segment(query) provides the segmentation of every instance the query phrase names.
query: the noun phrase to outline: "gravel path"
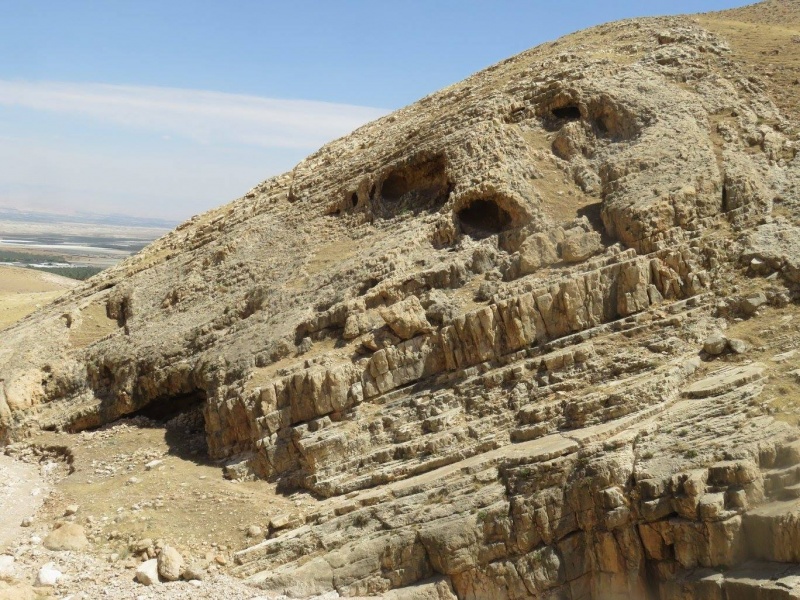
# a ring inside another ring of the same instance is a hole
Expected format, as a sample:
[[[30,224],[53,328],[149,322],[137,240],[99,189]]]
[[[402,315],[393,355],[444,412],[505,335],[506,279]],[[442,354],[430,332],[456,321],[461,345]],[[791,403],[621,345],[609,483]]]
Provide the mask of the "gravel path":
[[[15,460],[0,453],[0,553],[6,551],[12,543],[20,534],[20,524],[25,517],[32,517],[41,505],[47,493],[47,486],[41,475],[37,466]]]

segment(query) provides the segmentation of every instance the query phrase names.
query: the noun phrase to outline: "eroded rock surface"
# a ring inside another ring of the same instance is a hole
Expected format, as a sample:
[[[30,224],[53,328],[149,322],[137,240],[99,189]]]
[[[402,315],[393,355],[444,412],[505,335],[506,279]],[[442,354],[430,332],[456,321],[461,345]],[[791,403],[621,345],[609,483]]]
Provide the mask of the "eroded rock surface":
[[[237,554],[235,572],[267,590],[298,596],[337,592],[344,596],[386,593],[393,598],[722,598],[754,590],[785,589],[800,558],[800,449],[796,427],[771,415],[763,399],[767,371],[722,334],[730,324],[796,305],[800,281],[797,128],[732,57],[726,42],[688,18],[661,18],[605,25],[523,53],[327,145],[286,174],[266,181],[229,205],[200,216],[6,332],[0,355],[0,440],[17,441],[36,428],[80,431],[135,413],[201,404],[210,457],[225,461],[228,477],[263,477],[325,498],[312,513],[273,516],[267,539]],[[81,329],[87,317],[104,325]]]

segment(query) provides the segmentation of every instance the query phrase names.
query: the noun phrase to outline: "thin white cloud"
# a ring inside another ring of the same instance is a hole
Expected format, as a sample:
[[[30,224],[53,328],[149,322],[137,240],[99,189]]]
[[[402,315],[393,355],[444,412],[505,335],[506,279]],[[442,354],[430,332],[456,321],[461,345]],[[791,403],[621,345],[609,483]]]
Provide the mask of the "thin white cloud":
[[[174,150],[159,140],[149,146],[127,145],[123,142],[107,147],[84,147],[79,140],[38,141],[0,136],[0,207],[63,213],[82,211],[101,213],[119,213],[137,216],[160,217],[180,220],[236,198],[263,179],[289,169],[305,155],[305,150],[257,148],[250,146],[226,147],[199,145],[183,146]]]
[[[148,131],[164,136],[180,137],[205,144],[242,144],[261,147],[314,149],[325,143],[385,114],[385,110],[369,107],[304,100],[288,100],[197,90],[140,86],[0,80],[0,105],[11,106],[89,118],[99,122]]]

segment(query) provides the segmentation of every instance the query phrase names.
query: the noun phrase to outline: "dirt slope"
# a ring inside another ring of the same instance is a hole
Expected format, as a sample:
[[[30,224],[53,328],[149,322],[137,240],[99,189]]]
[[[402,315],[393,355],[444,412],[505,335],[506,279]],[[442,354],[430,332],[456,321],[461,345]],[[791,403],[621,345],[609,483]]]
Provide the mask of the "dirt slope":
[[[65,292],[77,286],[77,281],[47,273],[32,270],[0,265],[0,330],[16,322],[38,308],[50,302]]]
[[[730,45],[734,56],[757,79],[784,114],[796,122],[800,119],[800,45],[800,4],[795,0],[771,0],[742,8],[699,16],[697,20],[699,24],[726,39]]]

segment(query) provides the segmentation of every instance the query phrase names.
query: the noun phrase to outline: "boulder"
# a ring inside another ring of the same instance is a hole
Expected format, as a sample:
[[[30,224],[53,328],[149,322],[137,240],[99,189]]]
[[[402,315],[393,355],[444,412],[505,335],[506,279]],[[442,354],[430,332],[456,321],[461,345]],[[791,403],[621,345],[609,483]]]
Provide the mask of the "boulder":
[[[158,561],[157,559],[150,559],[140,564],[137,568],[135,574],[135,579],[140,583],[147,586],[155,584],[159,582]]]
[[[727,346],[727,340],[723,334],[716,332],[708,336],[704,342],[703,349],[707,354],[714,356],[721,354],[724,352]]]
[[[14,556],[4,555],[0,555],[0,580],[7,579],[13,579],[16,573],[15,560]]]
[[[567,262],[581,262],[600,252],[603,248],[601,236],[598,232],[590,231],[592,232],[583,232],[567,236],[560,244],[561,254],[562,259]]]
[[[753,315],[763,306],[767,303],[766,295],[762,292],[757,292],[759,293],[751,294],[743,299],[740,304],[741,309],[748,315]]]
[[[179,579],[181,575],[183,567],[183,559],[180,553],[173,547],[168,545],[163,547],[157,559],[157,570],[161,578],[167,581],[175,581]]]
[[[205,577],[205,570],[201,563],[192,563],[185,568],[182,575],[183,579],[190,581],[202,581]]]
[[[409,339],[419,334],[432,331],[432,328],[426,317],[425,311],[422,306],[419,300],[416,296],[410,296],[402,301],[381,309],[380,313],[385,322],[397,336],[404,340]]]
[[[72,523],[63,523],[57,525],[55,529],[44,539],[43,544],[47,549],[55,551],[77,551],[86,549],[89,544],[82,526]]]
[[[541,233],[537,233],[527,237],[520,246],[520,271],[522,275],[530,274],[545,266],[558,262],[557,248],[555,244],[548,235]]]
[[[728,338],[728,346],[733,353],[738,354],[742,354],[746,352],[749,348],[749,344],[743,340],[736,338]]]
[[[263,536],[263,531],[261,527],[257,525],[252,525],[248,527],[246,533],[247,537],[254,538],[258,538]]]
[[[36,584],[40,586],[55,586],[59,580],[64,575],[55,566],[53,563],[47,563],[41,567],[37,574]]]

